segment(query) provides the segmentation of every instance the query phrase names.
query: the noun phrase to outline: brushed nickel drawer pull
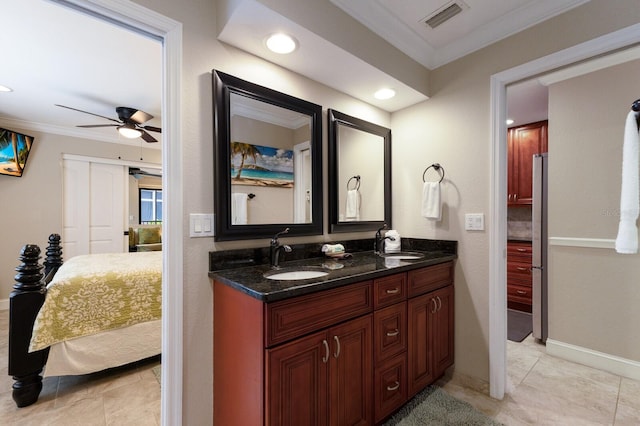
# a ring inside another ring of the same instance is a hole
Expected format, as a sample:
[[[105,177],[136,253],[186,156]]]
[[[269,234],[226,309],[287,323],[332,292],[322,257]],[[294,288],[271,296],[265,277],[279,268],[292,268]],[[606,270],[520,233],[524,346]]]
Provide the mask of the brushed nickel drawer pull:
[[[387,289],[386,292],[388,294],[398,294],[400,291],[400,289],[396,287],[397,288],[391,289]]]
[[[527,293],[526,291],[520,290],[516,290],[516,293],[520,295],[526,295]]]
[[[528,250],[524,248],[517,248],[517,251],[520,252],[525,252]]]
[[[334,354],[334,358],[338,358],[340,354],[341,349],[340,342],[338,337],[334,335],[334,340],[336,343],[336,350]]]
[[[387,386],[387,391],[394,391],[398,389],[399,389],[400,383],[399,385],[399,381],[396,381],[394,385],[392,386]]]
[[[522,271],[530,271],[530,268],[522,267],[517,267],[517,270]]]
[[[393,330],[395,331],[389,331],[385,334],[389,337],[397,336],[399,334],[399,330],[397,329]]]
[[[327,341],[325,340],[327,339],[323,339],[323,342],[322,342],[325,348],[325,355],[322,359],[323,364],[324,363],[327,363],[329,359],[329,346]]]

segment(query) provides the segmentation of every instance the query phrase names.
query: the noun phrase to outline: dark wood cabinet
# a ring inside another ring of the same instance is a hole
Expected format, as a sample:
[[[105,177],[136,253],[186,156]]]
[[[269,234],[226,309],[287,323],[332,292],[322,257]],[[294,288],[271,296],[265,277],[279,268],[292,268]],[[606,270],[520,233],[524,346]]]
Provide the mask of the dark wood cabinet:
[[[267,367],[267,416],[270,425],[324,425],[328,424],[345,425],[368,425],[372,423],[372,352],[372,326],[371,315],[367,315],[332,328],[324,332],[316,333],[266,351]]]
[[[532,312],[532,275],[531,271],[532,261],[532,246],[530,242],[510,241],[507,244],[507,296],[508,308],[528,312]]]
[[[511,206],[528,205],[532,205],[532,179],[533,163],[532,159],[534,154],[544,153],[548,151],[548,144],[547,140],[548,128],[547,120],[508,129],[508,204]]]
[[[217,281],[214,286],[214,424],[230,425],[373,425],[381,422],[407,402],[408,398],[434,381],[453,363],[453,262],[440,264],[270,303],[264,303]]]
[[[441,376],[448,367],[454,364],[454,342],[453,338],[454,316],[454,301],[453,286],[449,285],[442,288],[414,298],[408,301],[408,324],[409,340],[408,363],[408,397],[410,398]]]

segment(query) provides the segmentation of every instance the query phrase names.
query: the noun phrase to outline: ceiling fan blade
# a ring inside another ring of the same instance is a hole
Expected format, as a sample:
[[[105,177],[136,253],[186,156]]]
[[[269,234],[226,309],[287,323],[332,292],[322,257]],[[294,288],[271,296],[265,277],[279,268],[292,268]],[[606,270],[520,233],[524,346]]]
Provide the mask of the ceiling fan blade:
[[[144,140],[149,143],[157,142],[157,139],[156,139],[144,130],[140,130],[142,131],[142,135],[140,137]]]
[[[160,133],[162,132],[161,128],[152,126],[137,126],[140,128],[149,131]]]
[[[116,127],[120,125],[118,124],[105,124],[103,125],[77,125],[76,127],[86,128],[90,128],[107,127]]]
[[[103,118],[121,124],[121,122],[115,119],[97,114],[89,112],[74,108],[58,104],[53,104],[56,106],[84,113]]]
[[[143,111],[139,110],[137,110],[134,114],[130,116],[130,120],[131,120],[139,124],[145,123],[153,118],[153,116]]]

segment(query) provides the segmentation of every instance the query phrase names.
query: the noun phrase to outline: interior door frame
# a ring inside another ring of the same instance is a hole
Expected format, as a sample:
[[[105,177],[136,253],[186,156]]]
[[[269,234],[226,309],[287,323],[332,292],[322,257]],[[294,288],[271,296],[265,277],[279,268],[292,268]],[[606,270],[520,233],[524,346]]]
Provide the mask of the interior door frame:
[[[163,206],[162,333],[161,395],[161,422],[163,426],[182,425],[183,369],[183,187],[181,121],[180,104],[182,57],[182,24],[172,19],[130,1],[116,0],[52,0],[63,6],[70,7],[98,18],[119,25],[161,41],[163,50],[162,67],[162,153],[164,201]]]
[[[524,80],[591,58],[640,43],[640,24],[635,24],[630,26],[490,76],[491,131],[490,136],[492,142],[491,157],[491,186],[490,201],[491,205],[489,293],[490,298],[489,315],[489,330],[490,396],[499,399],[504,398],[507,375],[506,346],[507,336],[506,258],[507,226],[507,171],[506,86],[513,83]]]

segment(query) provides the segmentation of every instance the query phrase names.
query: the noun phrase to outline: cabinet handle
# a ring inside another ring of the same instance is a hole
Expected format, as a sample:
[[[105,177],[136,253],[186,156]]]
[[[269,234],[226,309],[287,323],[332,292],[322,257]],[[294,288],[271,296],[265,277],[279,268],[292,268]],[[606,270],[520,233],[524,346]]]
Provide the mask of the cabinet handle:
[[[396,329],[392,331],[389,331],[385,334],[390,337],[397,336],[399,334],[399,330],[397,329]]]
[[[517,267],[517,270],[522,271],[530,271],[530,268],[522,267]]]
[[[432,297],[431,301],[433,304],[433,310],[432,308],[431,313],[435,313],[437,310],[437,302],[434,297],[433,299]]]
[[[520,290],[516,290],[516,293],[520,295],[526,295],[527,293],[526,291]]]
[[[334,335],[334,340],[336,343],[336,350],[334,353],[334,358],[338,358],[340,354],[341,349],[340,342],[338,337]]]
[[[528,250],[524,248],[517,248],[517,251],[520,252],[525,252]]]
[[[442,302],[439,296],[437,296],[438,305],[438,309],[436,310],[440,311],[442,307]]]
[[[323,339],[323,342],[322,342],[325,348],[325,355],[322,359],[323,364],[324,363],[327,363],[329,359],[329,346],[327,341],[325,340],[327,339]]]
[[[388,294],[395,294],[399,293],[400,289],[396,287],[397,288],[391,289],[387,289],[386,292]]]
[[[394,391],[398,389],[400,385],[398,380],[397,380],[393,386],[387,386],[387,391]]]

